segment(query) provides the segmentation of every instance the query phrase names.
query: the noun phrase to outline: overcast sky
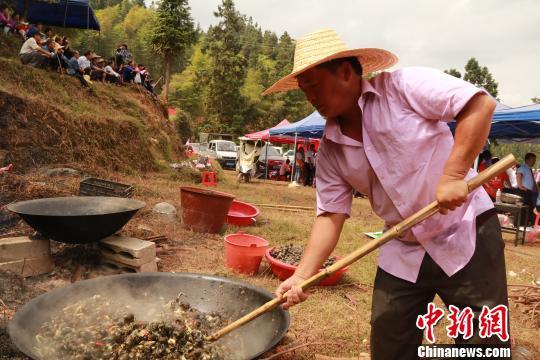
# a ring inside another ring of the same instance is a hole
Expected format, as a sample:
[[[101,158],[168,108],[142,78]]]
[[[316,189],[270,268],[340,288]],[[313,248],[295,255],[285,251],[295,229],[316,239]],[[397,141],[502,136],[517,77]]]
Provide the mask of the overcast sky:
[[[482,66],[487,66],[499,84],[499,97],[503,103],[512,106],[530,105],[530,98],[540,95],[540,0],[455,0],[451,1],[433,0],[382,0],[376,1],[354,0],[235,0],[236,8],[243,14],[250,16],[265,30],[271,30],[279,35],[286,30],[294,39],[320,28],[331,28],[337,31],[349,47],[378,47],[393,51],[400,59],[396,68],[410,66],[426,66],[441,69],[456,68],[462,72],[469,57],[476,57]],[[222,0],[190,0],[194,20],[205,30],[217,21],[213,13]]]

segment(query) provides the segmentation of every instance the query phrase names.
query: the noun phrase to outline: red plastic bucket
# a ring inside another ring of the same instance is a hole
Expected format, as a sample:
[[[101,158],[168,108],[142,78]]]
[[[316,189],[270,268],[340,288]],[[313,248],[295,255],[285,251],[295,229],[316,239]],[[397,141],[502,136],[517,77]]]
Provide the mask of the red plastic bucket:
[[[250,226],[255,224],[255,219],[260,213],[259,209],[251,204],[235,200],[233,200],[227,215],[227,223],[231,225],[240,226]]]
[[[226,264],[228,268],[244,274],[257,274],[262,259],[268,247],[268,241],[260,237],[247,234],[239,233],[225,236],[225,248]]]
[[[227,215],[234,196],[226,193],[191,187],[181,187],[182,223],[188,228],[196,232],[217,233],[221,231],[226,220]]]

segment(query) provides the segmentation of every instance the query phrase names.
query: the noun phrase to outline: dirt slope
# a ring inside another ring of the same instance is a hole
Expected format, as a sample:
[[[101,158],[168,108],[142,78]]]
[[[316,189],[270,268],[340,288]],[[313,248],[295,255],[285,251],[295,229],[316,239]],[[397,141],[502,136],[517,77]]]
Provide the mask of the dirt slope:
[[[100,83],[92,85],[93,91],[84,90],[78,81],[68,76],[23,66],[16,57],[7,57],[4,51],[0,55],[0,67],[2,71],[0,79],[0,166],[14,162],[17,173],[23,173],[37,167],[53,164],[66,164],[75,163],[80,166],[99,167],[108,170],[134,173],[164,169],[181,154],[181,146],[173,125],[164,115],[165,108],[134,86],[118,86]]]

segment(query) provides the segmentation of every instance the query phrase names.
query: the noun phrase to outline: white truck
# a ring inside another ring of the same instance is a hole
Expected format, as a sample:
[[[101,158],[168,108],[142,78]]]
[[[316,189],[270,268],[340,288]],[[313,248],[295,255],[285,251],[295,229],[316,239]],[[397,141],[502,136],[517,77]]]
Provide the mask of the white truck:
[[[236,165],[237,156],[236,145],[234,142],[226,140],[211,140],[208,144],[208,150],[207,152],[209,156],[214,158],[218,161],[222,168],[227,169],[235,169]]]

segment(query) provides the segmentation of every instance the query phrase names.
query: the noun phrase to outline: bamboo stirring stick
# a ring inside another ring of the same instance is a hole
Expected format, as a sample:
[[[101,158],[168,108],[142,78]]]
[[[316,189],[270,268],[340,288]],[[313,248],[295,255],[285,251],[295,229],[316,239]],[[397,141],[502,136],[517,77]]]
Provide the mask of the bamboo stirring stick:
[[[337,271],[351,264],[396,237],[400,236],[406,231],[427,218],[438,212],[439,208],[438,202],[434,201],[427,206],[388,230],[380,237],[371,241],[330,266],[314,275],[300,284],[300,287],[304,290],[308,288]],[[286,300],[288,292],[280,298],[274,298],[263,305],[208,337],[207,340],[211,341],[216,340],[263,314],[273,309]],[[479,174],[467,182],[469,193],[483,184],[493,177],[512,166],[517,161],[511,153]]]

